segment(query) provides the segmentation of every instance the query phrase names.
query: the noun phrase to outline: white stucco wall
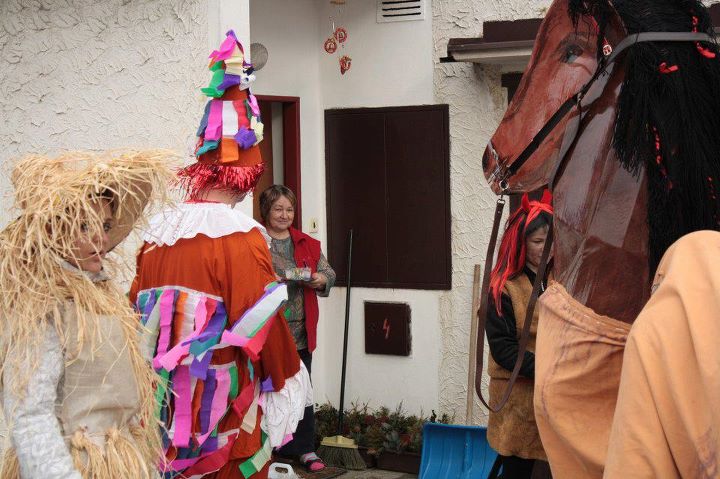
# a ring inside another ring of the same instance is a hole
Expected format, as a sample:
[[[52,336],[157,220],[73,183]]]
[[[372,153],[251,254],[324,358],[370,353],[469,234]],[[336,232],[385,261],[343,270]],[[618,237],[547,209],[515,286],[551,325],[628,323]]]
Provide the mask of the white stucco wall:
[[[0,90],[4,94],[0,106],[0,158],[3,193],[7,193],[7,160],[29,152],[53,154],[66,149],[84,149],[95,150],[123,147],[148,148],[164,147],[190,153],[194,133],[204,102],[198,90],[206,80],[207,36],[207,7],[202,0],[175,1],[171,0],[136,1],[110,0],[91,1],[75,0],[46,0],[39,2],[5,0],[0,3]],[[2,207],[0,220],[3,225],[8,218],[7,207]],[[3,196],[3,206],[8,206],[8,198]]]
[[[324,172],[322,168],[324,161],[322,150],[324,120],[320,96],[319,57],[316,53],[320,17],[316,0],[250,0],[251,41],[262,43],[268,50],[268,63],[256,74],[257,79],[251,91],[256,94],[291,96],[300,97],[301,147],[302,169],[302,214],[305,231],[311,217],[324,217],[324,181],[317,182]],[[324,238],[324,230],[322,225],[320,238]]]
[[[435,67],[434,82],[436,101],[450,104],[451,146],[451,190],[453,251],[453,289],[440,299],[440,319],[442,331],[442,365],[440,410],[455,411],[458,423],[465,418],[472,282],[474,264],[483,264],[491,228],[496,197],[487,186],[481,164],[482,151],[503,115],[506,105],[506,92],[500,87],[500,68],[482,67],[465,63],[438,63],[437,59],[446,55],[446,49],[449,38],[481,36],[483,21],[510,20],[541,17],[551,0],[514,1],[510,0],[445,0],[433,3],[433,34]],[[486,413],[476,398],[473,423],[484,424],[487,420]]]

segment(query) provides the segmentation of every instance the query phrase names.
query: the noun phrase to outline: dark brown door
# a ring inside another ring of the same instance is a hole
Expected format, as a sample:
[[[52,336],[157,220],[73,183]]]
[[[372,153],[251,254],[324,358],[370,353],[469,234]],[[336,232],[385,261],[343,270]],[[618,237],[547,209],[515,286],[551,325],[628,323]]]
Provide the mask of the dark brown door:
[[[338,275],[338,284],[346,284],[348,232],[351,228],[354,234],[352,276],[353,286],[428,289],[451,289],[449,149],[448,105],[427,105],[425,106],[329,110],[325,113],[327,206],[328,214],[328,252],[330,261]]]
[[[262,157],[265,164],[265,170],[256,187],[253,197],[253,216],[256,221],[262,222],[259,201],[261,193],[266,189],[274,184],[273,134],[272,129],[272,102],[260,100],[259,104],[264,127],[263,131],[264,135],[264,139],[259,145]]]

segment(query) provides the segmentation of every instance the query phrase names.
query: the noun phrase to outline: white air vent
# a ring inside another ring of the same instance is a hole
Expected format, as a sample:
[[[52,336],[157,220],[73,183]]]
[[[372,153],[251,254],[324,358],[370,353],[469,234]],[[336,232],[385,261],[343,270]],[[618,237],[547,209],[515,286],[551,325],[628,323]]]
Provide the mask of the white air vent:
[[[420,20],[425,20],[425,0],[377,0],[377,22],[380,23]]]

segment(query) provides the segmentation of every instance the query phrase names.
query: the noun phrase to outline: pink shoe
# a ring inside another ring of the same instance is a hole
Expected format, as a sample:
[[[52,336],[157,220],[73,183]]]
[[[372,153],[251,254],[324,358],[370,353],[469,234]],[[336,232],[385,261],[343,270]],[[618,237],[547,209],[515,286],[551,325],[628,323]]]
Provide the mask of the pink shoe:
[[[300,458],[300,463],[304,466],[311,472],[318,472],[324,470],[326,467],[325,463],[313,452],[302,455]]]

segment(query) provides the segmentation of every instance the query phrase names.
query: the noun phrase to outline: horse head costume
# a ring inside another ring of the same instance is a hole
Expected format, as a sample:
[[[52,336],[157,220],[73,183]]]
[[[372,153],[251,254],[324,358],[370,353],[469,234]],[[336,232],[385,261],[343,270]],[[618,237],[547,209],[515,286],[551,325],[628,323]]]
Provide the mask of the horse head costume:
[[[599,317],[610,319],[609,328],[621,332],[631,324],[650,297],[652,279],[662,254],[678,238],[693,231],[720,228],[720,58],[709,13],[699,0],[554,0],[540,28],[531,59],[516,93],[483,156],[484,173],[496,194],[528,192],[549,184],[554,195],[553,276],[569,300],[577,303],[577,329],[584,329],[583,321],[597,323]],[[546,338],[547,355],[542,359],[536,349],[536,415],[565,414],[553,409],[552,399],[538,404],[539,399],[565,393],[542,384],[540,361],[551,363],[545,370],[557,372],[563,360],[580,364],[595,354],[592,346],[578,354],[564,328],[548,339],[551,327],[542,332],[547,296],[543,296],[538,345]],[[584,387],[571,381],[589,374],[595,382],[609,381],[610,417],[614,406],[612,388],[617,386],[624,339],[616,338],[620,356],[617,370],[611,370],[613,362],[563,377],[568,387]],[[576,344],[603,343],[603,334],[590,335]],[[541,419],[537,419],[545,442]]]
[[[482,165],[494,191],[528,192],[554,181],[555,232],[554,275],[573,297],[595,311],[631,323],[649,297],[652,275],[665,249],[682,235],[701,229],[719,229],[720,207],[717,193],[720,188],[720,63],[715,43],[687,40],[663,41],[663,32],[689,32],[714,33],[707,9],[697,0],[597,0],[591,1],[557,0],[552,4],[538,34],[532,57],[516,94],[485,152]],[[523,149],[565,101],[602,71],[577,106],[555,125],[539,147],[513,176],[504,179],[500,173],[511,168]],[[641,41],[626,48],[613,63],[602,69],[622,41],[644,32],[659,32],[657,41]]]

